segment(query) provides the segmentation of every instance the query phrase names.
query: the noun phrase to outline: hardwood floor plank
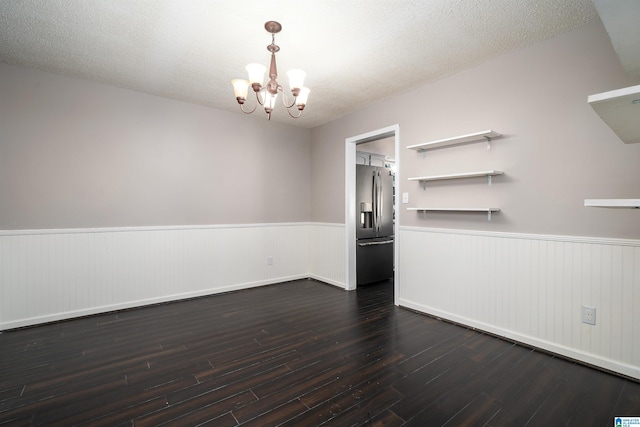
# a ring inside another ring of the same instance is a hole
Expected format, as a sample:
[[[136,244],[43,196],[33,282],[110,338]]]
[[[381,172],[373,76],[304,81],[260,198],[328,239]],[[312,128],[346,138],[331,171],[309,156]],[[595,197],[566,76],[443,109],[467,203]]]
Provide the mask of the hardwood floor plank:
[[[447,420],[445,424],[462,427],[466,426],[471,427],[484,425],[495,417],[502,409],[502,403],[489,396],[485,393],[480,393],[479,395]]]
[[[293,418],[299,414],[305,412],[308,408],[303,403],[296,399],[289,402],[281,406],[274,408],[268,412],[263,414],[259,417],[255,418],[239,425],[246,427],[250,427],[254,426],[258,427],[271,426],[277,426]]]
[[[396,414],[389,410],[385,410],[379,414],[371,419],[364,425],[368,427],[396,427],[401,426],[405,424],[404,420],[398,417]]]
[[[317,425],[323,423],[331,422],[342,412],[350,409],[355,405],[362,403],[376,396],[382,391],[389,390],[390,394],[404,397],[403,395],[390,387],[395,381],[404,376],[404,374],[393,367],[392,369],[377,373],[369,378],[361,377],[357,380],[348,381],[342,386],[330,389],[323,392],[324,398],[317,405],[310,408],[310,410],[289,421],[282,426],[285,427],[293,427],[301,425]],[[376,413],[385,409],[386,408],[377,408]],[[366,414],[363,419],[370,417],[370,414]]]
[[[13,418],[13,417],[0,418],[0,426],[5,427],[26,427],[31,426],[31,422],[33,418],[33,414],[24,415],[17,417]]]
[[[3,388],[1,392],[0,390],[0,402],[5,401],[9,399],[18,399],[22,393],[24,386],[17,386],[10,384],[6,385],[10,388],[4,389]]]
[[[494,383],[491,387],[486,390],[486,393],[493,398],[509,405],[526,391],[529,384],[549,362],[551,359],[548,355],[526,348],[521,348],[524,350],[522,358],[514,363],[510,368],[511,373],[516,372],[518,375],[506,376],[501,376],[501,380]]]
[[[613,416],[640,416],[640,383],[626,380],[613,410]]]
[[[438,385],[442,380],[443,375],[447,378],[458,370],[464,371],[467,375],[471,372],[464,370],[465,366],[472,366],[477,364],[472,362],[466,365],[466,357],[469,353],[469,349],[461,346],[457,346],[436,357],[429,363],[414,371],[409,375],[395,384],[394,388],[408,396],[416,396],[410,400],[423,402],[422,398],[418,398],[418,394],[423,394],[433,387],[435,380]]]
[[[149,353],[138,354],[130,358],[122,357],[117,361],[113,362],[100,364],[93,362],[86,364],[79,360],[75,365],[75,370],[69,369],[58,370],[54,368],[49,374],[46,379],[28,384],[23,394],[27,395],[38,392],[40,390],[47,390],[68,384],[80,381],[89,377],[99,377],[102,375],[113,376],[113,371],[124,371],[141,369],[145,369],[145,362],[150,358],[155,357],[159,357],[177,353],[184,354],[186,350],[183,348],[175,348],[173,349],[161,351],[159,350]],[[82,369],[77,368],[82,367]]]
[[[209,399],[210,393],[220,392],[232,395],[245,390],[249,390],[254,386],[258,385],[265,381],[270,381],[291,372],[290,369],[283,365],[279,365],[270,369],[263,370],[258,374],[246,378],[242,378],[236,382],[228,384],[224,381],[209,381],[202,383],[168,394],[167,399],[171,405],[181,402],[193,399],[199,398]]]
[[[163,408],[151,414],[134,419],[134,426],[150,426],[175,425],[198,425],[218,418],[230,412],[236,408],[245,405],[250,402],[256,400],[255,395],[249,391],[245,391],[238,394],[226,397],[226,394],[219,395],[225,397],[219,400],[208,399],[204,401],[196,399],[179,403],[170,407]]]
[[[104,426],[107,427],[119,424],[128,424],[137,414],[144,413],[149,413],[160,409],[166,405],[166,400],[161,397],[147,401],[139,402],[131,406],[121,408],[114,412],[104,413],[96,418],[86,418],[81,421],[77,421],[75,425],[81,426],[100,427]],[[59,425],[64,426],[69,426],[70,424],[65,420]],[[51,425],[46,419],[42,425]],[[82,414],[78,414],[80,419]]]
[[[426,365],[394,386],[408,397],[393,407],[392,411],[407,421],[414,420],[417,416],[419,420],[430,419],[437,416],[439,421],[444,422],[447,416],[454,414],[458,410],[447,406],[443,409],[438,406],[434,406],[442,403],[446,396],[459,403],[454,397],[462,393],[469,394],[469,390],[466,386],[470,378],[479,373],[495,360],[495,357],[505,352],[506,348],[511,348],[512,344],[502,341],[488,350],[485,343],[495,339],[484,335],[470,337],[460,345],[436,359],[433,363]],[[434,419],[433,424],[428,423],[423,425],[438,425]],[[469,401],[468,396],[458,401]],[[474,353],[473,348],[479,349],[479,353]]]
[[[195,377],[199,382],[203,382],[217,378],[221,378],[236,373],[243,370],[256,368],[259,372],[260,367],[264,368],[274,365],[286,364],[290,368],[290,363],[302,359],[297,351],[293,350],[289,347],[284,348],[279,348],[259,353],[240,359],[234,358],[230,360],[223,361],[219,359],[215,362],[209,363],[209,369],[196,371]]]
[[[379,359],[371,363],[352,369],[347,370],[343,375],[338,376],[336,375],[334,380],[319,387],[300,397],[301,401],[311,408],[314,408],[323,403],[329,401],[333,398],[340,395],[345,392],[350,390],[355,386],[365,383],[374,379],[379,382],[384,380],[388,375],[394,382],[404,377],[404,373],[392,367],[394,366],[393,361],[396,356],[392,356],[384,359]],[[385,369],[380,368],[384,366],[390,367]]]
[[[486,391],[491,388],[495,382],[511,381],[511,375],[516,375],[511,367],[529,351],[512,344],[503,341],[503,346],[493,348],[493,353],[488,352],[484,343],[474,340],[481,351],[470,358],[478,364],[477,369],[469,374],[462,384],[458,383],[449,383],[446,390],[439,390],[439,395],[432,405],[425,408],[421,413],[417,413],[411,420],[411,425],[444,425],[458,414],[476,403],[479,396],[486,395]],[[496,401],[496,409],[489,407],[490,415],[480,411],[487,409],[481,406],[475,407],[475,415],[486,420],[490,419],[502,405],[493,398],[486,396],[486,401]]]
[[[123,388],[127,385],[124,377],[105,382],[105,381],[88,388],[77,388],[72,384],[67,385],[67,387],[58,387],[48,393],[42,393],[36,397],[30,396],[19,397],[19,399],[0,402],[0,422],[4,417],[21,416],[33,413],[40,413],[54,410],[57,408],[64,407],[77,399],[90,395],[99,395],[113,389]]]
[[[503,404],[504,409],[492,419],[491,424],[495,426],[506,425],[526,425],[533,418],[544,402],[549,396],[553,394],[563,381],[562,375],[557,370],[550,367],[547,363],[536,375],[531,381],[521,387],[519,392],[504,399]]]
[[[239,424],[237,422],[231,413],[227,413],[221,416],[202,423],[197,426],[201,426],[224,427],[235,427]]]
[[[412,374],[415,372],[432,363],[461,345],[465,341],[468,339],[468,335],[462,333],[458,333],[451,336],[437,336],[432,340],[428,341],[428,347],[399,363],[399,368],[408,375]]]
[[[294,397],[297,399],[311,390],[315,389],[333,381],[337,377],[343,375],[345,370],[350,368],[354,369],[358,365],[354,363],[350,366],[341,366],[331,369],[318,368],[314,365],[310,365],[307,369],[303,368],[293,372],[289,375],[252,388],[252,391],[258,396],[258,400],[249,405],[238,409],[234,411],[234,416],[242,423],[260,416],[268,412],[272,407],[281,405],[289,401]]]
[[[318,404],[341,394],[352,387],[357,386],[359,382],[374,381],[383,382],[385,378],[392,377],[396,379],[403,374],[396,371],[390,376],[387,371],[378,372],[370,369],[359,369],[359,361],[353,361],[348,365],[342,365],[332,370],[323,372],[293,387],[287,388],[285,392],[271,394],[233,412],[240,423],[260,416],[270,410],[270,408],[284,404],[294,396],[298,397],[307,407],[311,407],[311,402]],[[312,412],[318,413],[317,406],[312,408]],[[370,363],[369,367],[379,365],[376,363]],[[298,423],[298,418],[296,418],[294,424]],[[303,425],[306,418],[303,418]]]

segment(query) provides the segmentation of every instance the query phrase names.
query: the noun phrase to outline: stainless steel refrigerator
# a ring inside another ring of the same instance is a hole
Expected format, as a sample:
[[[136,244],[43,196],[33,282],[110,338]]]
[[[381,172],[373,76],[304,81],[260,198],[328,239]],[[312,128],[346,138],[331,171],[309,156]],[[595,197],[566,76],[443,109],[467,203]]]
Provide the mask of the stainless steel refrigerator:
[[[393,197],[393,176],[390,169],[381,167],[362,165],[356,165],[356,259],[357,285],[372,283],[392,278],[394,269],[393,260]]]

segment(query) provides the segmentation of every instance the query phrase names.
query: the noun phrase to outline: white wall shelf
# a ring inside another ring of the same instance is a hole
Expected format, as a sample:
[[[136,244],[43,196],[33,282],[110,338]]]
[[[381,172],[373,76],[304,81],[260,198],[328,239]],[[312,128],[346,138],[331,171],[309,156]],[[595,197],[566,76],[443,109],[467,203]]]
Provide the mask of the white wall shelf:
[[[598,207],[621,208],[633,208],[640,209],[640,199],[584,199],[584,207]]]
[[[429,181],[433,181],[446,180],[467,178],[480,177],[486,176],[488,180],[488,185],[492,185],[492,176],[501,175],[505,173],[501,171],[491,170],[487,171],[482,171],[470,172],[451,174],[441,175],[437,175],[418,177],[412,177],[407,179],[410,181],[418,181],[424,183]],[[426,189],[426,185],[422,187]]]
[[[638,117],[640,113],[640,85],[629,87],[588,96],[588,102],[593,109],[624,143],[640,143],[640,126],[637,125]]]
[[[416,207],[414,208],[407,208],[407,210],[412,211],[417,211],[426,213],[429,212],[468,212],[487,213],[487,220],[491,222],[492,213],[496,212],[500,212],[500,208],[446,208],[424,207]]]
[[[486,141],[488,144],[488,148],[490,148],[490,143],[493,138],[501,137],[501,134],[492,130],[486,130],[480,132],[458,136],[434,141],[408,146],[406,148],[423,152],[427,150],[437,148],[459,144],[470,142]]]

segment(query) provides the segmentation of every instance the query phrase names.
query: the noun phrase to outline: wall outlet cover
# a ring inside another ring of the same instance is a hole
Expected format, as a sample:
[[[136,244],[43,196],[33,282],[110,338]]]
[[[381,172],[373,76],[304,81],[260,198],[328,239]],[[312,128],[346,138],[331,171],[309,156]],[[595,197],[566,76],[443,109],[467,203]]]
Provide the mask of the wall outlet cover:
[[[588,324],[591,325],[595,325],[596,323],[596,309],[592,307],[582,306],[581,317],[582,323]]]

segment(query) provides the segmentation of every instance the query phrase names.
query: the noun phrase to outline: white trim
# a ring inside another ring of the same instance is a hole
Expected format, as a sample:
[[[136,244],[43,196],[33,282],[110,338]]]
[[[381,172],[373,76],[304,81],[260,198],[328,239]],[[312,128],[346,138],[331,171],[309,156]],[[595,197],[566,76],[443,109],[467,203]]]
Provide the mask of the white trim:
[[[356,256],[355,249],[356,241],[355,220],[356,216],[355,205],[355,173],[357,137],[346,139],[345,148],[345,252],[346,256],[345,287],[346,290],[352,290],[356,289]]]
[[[345,224],[341,223],[327,223],[315,222],[313,222],[311,223],[308,224],[312,226],[331,227],[345,227]]]
[[[640,240],[632,239],[622,239],[597,237],[575,236],[551,235],[517,233],[489,231],[473,230],[434,228],[405,226],[398,227],[402,231],[447,234],[468,235],[477,236],[505,238],[535,240],[575,243],[587,243],[625,246],[640,247]]]
[[[355,201],[355,183],[356,144],[363,143],[394,136],[394,156],[396,160],[396,186],[401,182],[400,169],[400,129],[399,124],[389,126],[345,139],[345,252],[346,256],[345,289],[350,290],[356,289],[356,239],[355,224],[356,220]],[[400,209],[398,196],[395,203],[394,244],[394,304],[397,304],[399,280],[398,269],[398,253],[399,249],[398,238],[398,229],[400,221]]]
[[[295,226],[320,225],[333,225],[327,224],[307,222],[293,222],[291,223],[264,223],[242,224],[218,224],[196,225],[180,225],[158,226],[111,227],[89,228],[48,229],[31,229],[9,230],[0,230],[0,236],[30,235],[67,234],[106,233],[129,232],[155,231],[192,230],[245,228]]]
[[[640,379],[640,367],[628,364],[601,356],[571,348],[534,337],[498,327],[466,317],[457,315],[446,311],[439,310],[435,308],[404,299],[399,299],[399,305],[423,313],[458,323],[465,326],[478,329],[487,332],[512,340],[555,353],[563,356],[626,375],[631,377]]]
[[[329,278],[322,276],[314,274],[309,274],[308,278],[316,280],[342,289],[345,290],[345,284]]]

